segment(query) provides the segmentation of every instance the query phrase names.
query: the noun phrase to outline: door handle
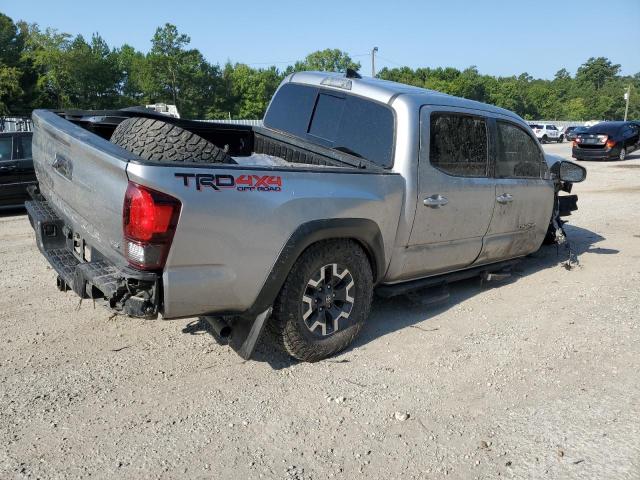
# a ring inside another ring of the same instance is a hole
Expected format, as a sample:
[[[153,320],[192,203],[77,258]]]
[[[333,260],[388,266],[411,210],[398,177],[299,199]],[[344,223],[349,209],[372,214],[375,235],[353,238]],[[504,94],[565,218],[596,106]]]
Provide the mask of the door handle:
[[[12,165],[10,166],[0,166],[0,171],[11,171],[16,169],[16,166]]]
[[[497,202],[503,204],[507,204],[512,202],[513,201],[513,197],[512,195],[507,193],[503,193],[503,194],[496,197]]]
[[[435,194],[428,197],[423,200],[423,205],[433,208],[438,208],[445,205],[449,202],[447,198],[439,194]]]

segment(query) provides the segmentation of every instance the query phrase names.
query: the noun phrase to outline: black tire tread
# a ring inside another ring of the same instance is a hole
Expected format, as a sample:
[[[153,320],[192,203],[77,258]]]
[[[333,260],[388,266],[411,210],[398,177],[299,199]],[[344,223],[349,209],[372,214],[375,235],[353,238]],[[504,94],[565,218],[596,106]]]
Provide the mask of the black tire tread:
[[[161,162],[229,163],[235,163],[231,157],[223,150],[205,139],[178,126],[156,119],[140,117],[132,117],[121,122],[114,131],[111,137],[111,142],[116,144],[140,157],[145,160]]]
[[[352,240],[340,239],[328,241],[318,242],[307,249],[294,264],[273,306],[273,315],[268,328],[274,336],[278,345],[294,358],[308,362],[315,362],[331,356],[346,348],[360,332],[370,311],[373,291],[373,277],[369,260],[361,246]],[[305,277],[306,265],[324,262],[330,263],[332,258],[349,258],[350,270],[358,276],[363,284],[360,289],[359,308],[356,324],[324,340],[311,343],[301,334],[300,325],[296,318],[301,295],[300,289],[308,281]],[[357,273],[352,271],[357,269]]]

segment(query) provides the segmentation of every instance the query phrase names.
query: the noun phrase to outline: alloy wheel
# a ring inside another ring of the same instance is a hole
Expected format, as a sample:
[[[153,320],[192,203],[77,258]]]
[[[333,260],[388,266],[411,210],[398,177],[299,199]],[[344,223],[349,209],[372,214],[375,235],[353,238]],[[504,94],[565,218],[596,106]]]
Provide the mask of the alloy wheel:
[[[355,298],[355,283],[352,275],[348,269],[336,263],[325,265],[310,278],[305,288],[302,298],[302,318],[308,329],[315,335],[323,337],[331,335],[341,329],[346,328],[349,324],[349,318],[353,309]]]

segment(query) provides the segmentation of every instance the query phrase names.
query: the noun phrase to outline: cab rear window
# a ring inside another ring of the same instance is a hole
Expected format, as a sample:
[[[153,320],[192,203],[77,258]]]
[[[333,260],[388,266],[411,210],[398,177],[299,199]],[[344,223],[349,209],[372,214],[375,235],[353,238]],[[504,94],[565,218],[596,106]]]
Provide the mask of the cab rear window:
[[[395,122],[393,112],[388,106],[363,98],[342,92],[295,84],[285,84],[278,92],[265,116],[264,123],[267,127],[293,134],[311,142],[364,158],[386,168],[392,167],[393,162],[394,132]]]

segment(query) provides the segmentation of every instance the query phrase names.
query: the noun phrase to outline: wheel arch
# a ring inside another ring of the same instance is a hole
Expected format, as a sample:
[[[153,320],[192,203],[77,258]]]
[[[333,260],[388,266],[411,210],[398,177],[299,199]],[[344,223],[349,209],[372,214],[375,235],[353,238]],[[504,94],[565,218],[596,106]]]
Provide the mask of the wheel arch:
[[[263,311],[273,304],[296,260],[311,246],[322,241],[338,239],[347,239],[352,240],[362,247],[369,259],[373,274],[374,284],[383,278],[386,266],[383,240],[381,232],[377,224],[370,219],[356,218],[336,218],[310,221],[299,226],[292,234],[280,252],[250,311],[252,313],[258,313]]]

